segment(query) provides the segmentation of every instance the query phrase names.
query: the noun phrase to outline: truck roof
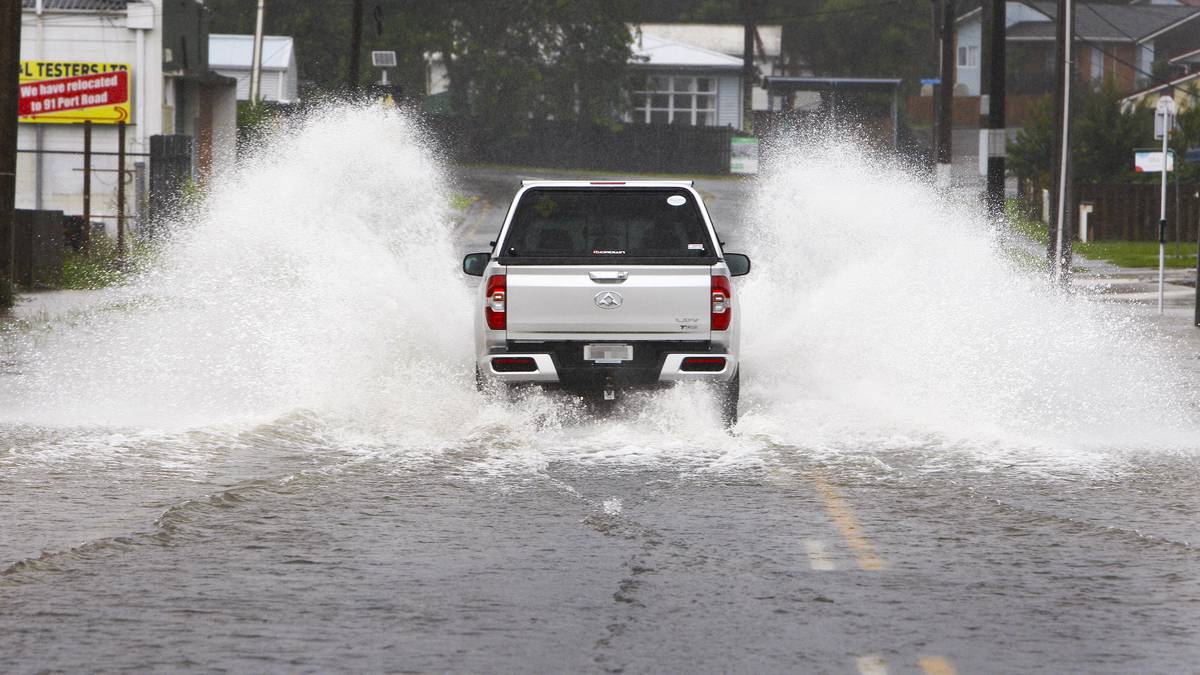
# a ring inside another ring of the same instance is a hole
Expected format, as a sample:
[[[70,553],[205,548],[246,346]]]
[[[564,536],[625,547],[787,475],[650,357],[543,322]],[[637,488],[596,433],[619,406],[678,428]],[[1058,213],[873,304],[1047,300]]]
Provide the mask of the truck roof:
[[[521,180],[522,187],[630,187],[634,188],[657,187],[677,187],[682,186],[693,187],[694,180],[552,180]]]

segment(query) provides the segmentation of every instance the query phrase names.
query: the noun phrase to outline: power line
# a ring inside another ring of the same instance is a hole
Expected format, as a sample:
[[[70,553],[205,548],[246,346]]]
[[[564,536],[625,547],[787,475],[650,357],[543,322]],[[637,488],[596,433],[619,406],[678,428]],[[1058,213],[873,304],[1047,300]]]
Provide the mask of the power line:
[[[1147,72],[1140,67],[1123,59],[1094,43],[1082,37],[1075,31],[1076,39],[1087,44],[1096,50],[1127,66],[1150,79],[1151,83],[1156,83],[1161,86],[1172,86],[1171,81],[1160,79],[1151,72]],[[1132,42],[1136,45],[1139,40],[1111,21],[1090,4],[1084,4],[1091,12],[1095,16]],[[1200,96],[1187,89],[1181,89],[1182,93],[1200,102]]]

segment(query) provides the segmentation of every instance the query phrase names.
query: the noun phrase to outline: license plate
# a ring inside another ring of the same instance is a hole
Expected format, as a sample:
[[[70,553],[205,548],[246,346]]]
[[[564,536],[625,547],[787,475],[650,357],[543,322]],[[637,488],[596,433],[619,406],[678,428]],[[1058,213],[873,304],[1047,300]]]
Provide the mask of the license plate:
[[[600,364],[613,364],[633,360],[633,349],[632,345],[617,344],[593,344],[595,345],[584,345],[584,359],[590,361]]]

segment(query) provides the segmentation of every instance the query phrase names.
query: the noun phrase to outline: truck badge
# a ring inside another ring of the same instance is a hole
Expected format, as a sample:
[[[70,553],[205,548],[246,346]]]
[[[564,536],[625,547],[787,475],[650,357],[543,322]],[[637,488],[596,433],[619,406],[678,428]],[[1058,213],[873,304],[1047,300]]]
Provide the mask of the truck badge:
[[[594,302],[597,307],[604,309],[613,309],[621,306],[623,299],[621,295],[614,291],[603,291],[594,296]]]

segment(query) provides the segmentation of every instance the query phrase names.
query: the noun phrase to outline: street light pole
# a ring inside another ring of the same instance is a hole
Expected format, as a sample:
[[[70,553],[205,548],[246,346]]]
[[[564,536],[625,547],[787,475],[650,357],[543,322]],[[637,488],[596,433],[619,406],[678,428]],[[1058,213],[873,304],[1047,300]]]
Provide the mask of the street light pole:
[[[1048,253],[1051,275],[1056,282],[1065,285],[1069,282],[1071,255],[1071,239],[1067,231],[1071,210],[1071,114],[1072,104],[1074,16],[1075,0],[1058,0],[1057,18],[1057,50],[1055,103],[1056,113],[1054,171],[1054,217],[1052,223],[1055,229],[1048,238]]]
[[[1168,152],[1169,137],[1175,111],[1175,101],[1173,97],[1164,95],[1159,98],[1156,108],[1156,116],[1161,124],[1162,148],[1161,189],[1159,231],[1159,264],[1158,287],[1158,312],[1161,316],[1164,311],[1165,251],[1165,246],[1167,226],[1167,200],[1169,159]]]
[[[251,106],[257,106],[259,102],[261,81],[262,60],[264,9],[265,0],[258,0],[257,7],[256,25],[253,45],[252,68],[249,97]]]

